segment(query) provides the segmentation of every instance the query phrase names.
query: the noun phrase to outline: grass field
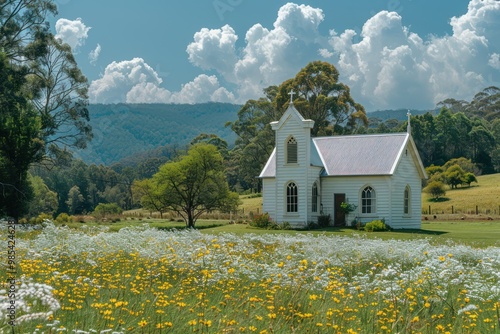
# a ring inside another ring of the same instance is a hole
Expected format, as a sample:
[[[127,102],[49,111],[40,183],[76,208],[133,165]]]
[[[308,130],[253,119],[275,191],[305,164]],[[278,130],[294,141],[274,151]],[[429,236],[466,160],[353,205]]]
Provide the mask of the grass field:
[[[431,206],[432,213],[443,214],[451,214],[453,210],[458,215],[465,215],[470,214],[475,215],[477,207],[481,215],[486,216],[500,216],[500,174],[495,174],[491,175],[478,176],[478,183],[473,183],[471,187],[463,187],[456,189],[446,189],[445,201],[436,202],[430,201],[430,197],[426,194],[422,194],[422,203],[424,211],[428,211],[428,207]]]

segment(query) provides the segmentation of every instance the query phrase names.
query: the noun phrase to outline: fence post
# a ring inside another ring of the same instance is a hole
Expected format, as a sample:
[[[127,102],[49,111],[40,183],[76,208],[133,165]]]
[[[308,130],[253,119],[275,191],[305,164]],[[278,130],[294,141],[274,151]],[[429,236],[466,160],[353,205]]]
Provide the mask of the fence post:
[[[429,210],[428,213],[429,211],[429,215],[432,214],[431,210],[431,206],[430,205],[428,206]]]
[[[476,215],[480,214],[478,212],[478,205],[476,205]]]
[[[454,214],[454,206],[452,204],[452,214]]]

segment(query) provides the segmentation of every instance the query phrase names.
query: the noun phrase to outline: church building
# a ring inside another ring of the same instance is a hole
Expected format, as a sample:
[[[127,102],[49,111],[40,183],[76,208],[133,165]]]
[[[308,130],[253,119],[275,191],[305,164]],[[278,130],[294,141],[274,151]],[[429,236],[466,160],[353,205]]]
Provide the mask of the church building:
[[[288,108],[279,121],[272,122],[271,126],[275,132],[276,146],[259,176],[263,182],[263,213],[267,212],[272,220],[279,223],[288,222],[294,227],[305,227],[309,222],[317,222],[319,215],[330,215],[335,226],[349,226],[356,222],[366,223],[375,220],[384,220],[390,227],[398,229],[419,229],[421,225],[421,200],[422,182],[427,176],[415,144],[412,138],[410,124],[406,133],[401,133],[320,137],[311,137],[314,120],[305,119],[295,108],[292,99]],[[341,207],[349,204],[355,210],[347,213]]]

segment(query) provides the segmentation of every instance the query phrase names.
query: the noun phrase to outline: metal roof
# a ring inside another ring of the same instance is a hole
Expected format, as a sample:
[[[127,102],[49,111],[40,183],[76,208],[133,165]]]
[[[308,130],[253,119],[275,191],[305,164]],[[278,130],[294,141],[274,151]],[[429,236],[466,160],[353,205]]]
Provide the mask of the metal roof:
[[[390,134],[358,135],[322,137],[312,138],[311,143],[311,165],[324,167],[323,176],[350,176],[373,175],[392,175],[394,172],[401,155],[411,137],[408,133],[394,133]],[[276,148],[271,155],[266,165],[262,171],[259,177],[263,178],[268,177],[275,177],[276,173]]]
[[[398,133],[394,134],[358,135],[313,138],[313,142],[316,146],[322,160],[325,169],[324,174],[329,176],[382,175],[392,175],[399,160],[400,155],[406,144],[409,137],[408,133]]]

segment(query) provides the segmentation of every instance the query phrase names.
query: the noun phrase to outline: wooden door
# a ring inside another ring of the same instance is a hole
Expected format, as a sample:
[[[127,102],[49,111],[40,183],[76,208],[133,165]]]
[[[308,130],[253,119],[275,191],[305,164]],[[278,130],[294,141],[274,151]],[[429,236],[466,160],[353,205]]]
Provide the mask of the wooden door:
[[[341,208],[341,203],[342,203],[346,201],[346,195],[342,193],[340,194],[334,194],[334,226],[345,226],[346,224],[346,216],[342,209]]]

